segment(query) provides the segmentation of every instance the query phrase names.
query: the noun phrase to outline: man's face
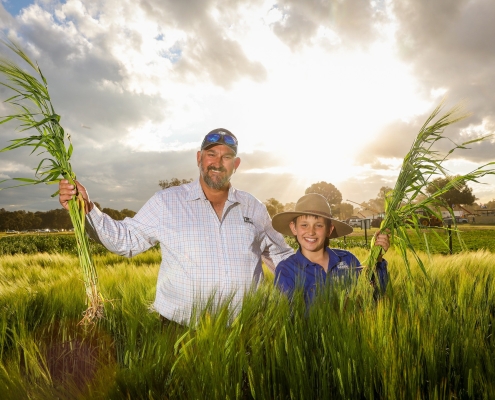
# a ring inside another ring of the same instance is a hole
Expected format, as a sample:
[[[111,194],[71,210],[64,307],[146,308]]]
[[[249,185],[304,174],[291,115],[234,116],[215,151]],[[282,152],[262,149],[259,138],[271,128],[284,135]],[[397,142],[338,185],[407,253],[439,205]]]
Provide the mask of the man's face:
[[[237,169],[240,163],[240,159],[236,157],[234,151],[226,145],[220,144],[204,150],[197,153],[197,160],[200,172],[200,176],[207,186],[213,189],[221,189],[229,185],[230,179],[235,170]]]

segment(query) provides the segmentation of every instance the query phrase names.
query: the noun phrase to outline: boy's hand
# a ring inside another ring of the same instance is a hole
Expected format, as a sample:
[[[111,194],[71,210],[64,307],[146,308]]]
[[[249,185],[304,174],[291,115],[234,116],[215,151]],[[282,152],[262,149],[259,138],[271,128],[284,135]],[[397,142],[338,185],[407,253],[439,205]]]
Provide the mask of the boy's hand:
[[[385,254],[388,250],[390,246],[389,235],[388,233],[382,233],[381,231],[377,231],[375,234],[375,241],[374,245],[381,246],[383,250],[380,254],[378,261],[382,261],[382,254]]]

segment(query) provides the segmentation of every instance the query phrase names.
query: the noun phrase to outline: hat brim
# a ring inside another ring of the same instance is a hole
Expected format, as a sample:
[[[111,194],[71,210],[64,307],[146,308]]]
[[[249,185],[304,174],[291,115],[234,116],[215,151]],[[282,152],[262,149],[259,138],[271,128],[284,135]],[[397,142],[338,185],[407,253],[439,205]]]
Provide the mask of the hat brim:
[[[290,222],[295,218],[302,215],[315,215],[327,219],[331,221],[334,228],[330,236],[331,239],[348,235],[353,232],[353,228],[349,225],[336,219],[330,218],[329,219],[327,215],[323,215],[316,212],[309,213],[292,211],[290,212],[284,212],[277,214],[273,217],[272,222],[273,228],[282,234],[288,236],[294,236],[289,226]]]

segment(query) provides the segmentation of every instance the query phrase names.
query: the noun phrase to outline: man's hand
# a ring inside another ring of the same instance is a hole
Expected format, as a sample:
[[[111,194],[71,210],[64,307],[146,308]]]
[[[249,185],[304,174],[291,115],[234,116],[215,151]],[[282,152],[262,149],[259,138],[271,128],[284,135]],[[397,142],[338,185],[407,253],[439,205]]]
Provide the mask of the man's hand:
[[[76,180],[77,189],[71,184],[66,180],[64,179],[59,182],[59,201],[63,208],[69,210],[68,202],[75,194],[80,193],[85,203],[85,210],[88,214],[93,208],[94,204],[90,201],[89,196],[84,186],[77,181]]]

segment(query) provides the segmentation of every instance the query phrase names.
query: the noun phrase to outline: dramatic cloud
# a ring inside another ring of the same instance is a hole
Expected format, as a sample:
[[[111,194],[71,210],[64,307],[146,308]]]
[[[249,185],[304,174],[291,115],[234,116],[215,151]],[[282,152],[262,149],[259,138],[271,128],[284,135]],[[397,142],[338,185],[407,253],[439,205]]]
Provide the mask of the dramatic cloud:
[[[463,123],[460,127],[471,127],[467,130],[473,132],[476,127],[484,126],[484,133],[493,133],[495,101],[495,43],[492,39],[495,35],[495,26],[493,22],[495,15],[495,3],[489,0],[437,1],[414,1],[394,2],[394,12],[398,20],[397,41],[400,56],[412,66],[415,76],[425,92],[443,89],[451,101],[463,101],[467,110],[472,112],[472,116]],[[476,160],[478,152],[470,152],[469,156]],[[492,144],[491,151],[495,150]]]
[[[39,63],[47,79],[55,108],[74,144],[73,168],[96,201],[106,207],[138,209],[158,188],[159,179],[197,178],[196,153],[203,136],[211,129],[224,126],[239,136],[241,164],[232,181],[240,189],[249,191],[262,200],[273,197],[284,203],[297,200],[311,184],[323,180],[333,183],[349,199],[360,202],[375,197],[381,186],[393,186],[402,157],[406,154],[416,133],[443,95],[447,95],[447,107],[462,100],[471,116],[445,132],[458,143],[495,132],[494,25],[495,3],[488,0],[443,1],[289,0],[246,0],[233,2],[226,0],[92,0],[34,0],[11,16],[0,2],[0,25],[6,36],[16,41]],[[9,209],[44,210],[58,207],[58,200],[49,198],[55,187],[40,186],[0,191],[0,206]],[[0,180],[16,177],[31,177],[39,159],[24,151],[0,154]],[[492,139],[463,152],[448,165],[454,174],[493,160],[495,146]],[[488,179],[488,185],[476,186],[475,193],[486,201],[495,197],[495,181]],[[0,148],[19,135],[12,125],[0,126]],[[0,88],[1,100],[9,95],[5,88]],[[1,55],[13,56],[4,47],[0,47]],[[1,104],[0,115],[9,113]]]
[[[330,1],[310,0],[306,1],[294,0],[281,0],[273,8],[280,13],[280,20],[273,23],[273,29],[278,36],[294,50],[309,44],[318,37],[325,36],[328,41],[336,45],[348,46],[365,45],[370,44],[379,34],[376,26],[384,16],[377,6],[373,8],[372,3],[360,0],[338,1]]]
[[[446,135],[455,142],[459,144],[475,138],[495,133],[495,44],[492,39],[495,35],[495,27],[492,22],[495,15],[495,3],[487,0],[457,1],[393,1],[393,10],[397,26],[396,34],[398,54],[412,69],[422,92],[426,95],[437,92],[445,93],[448,100],[445,110],[457,103],[461,103],[466,111],[471,113],[470,117],[447,129]],[[413,137],[419,130],[432,108],[406,121],[402,120],[392,121],[382,129],[376,141],[361,153],[361,161],[370,163],[375,156],[386,157],[403,157],[409,149]],[[494,160],[495,148],[495,141],[492,137],[481,144],[472,144],[469,151],[457,151],[453,157],[470,161],[474,167]],[[444,142],[438,145],[438,150],[446,150],[450,143]],[[494,179],[486,178],[493,183]]]

